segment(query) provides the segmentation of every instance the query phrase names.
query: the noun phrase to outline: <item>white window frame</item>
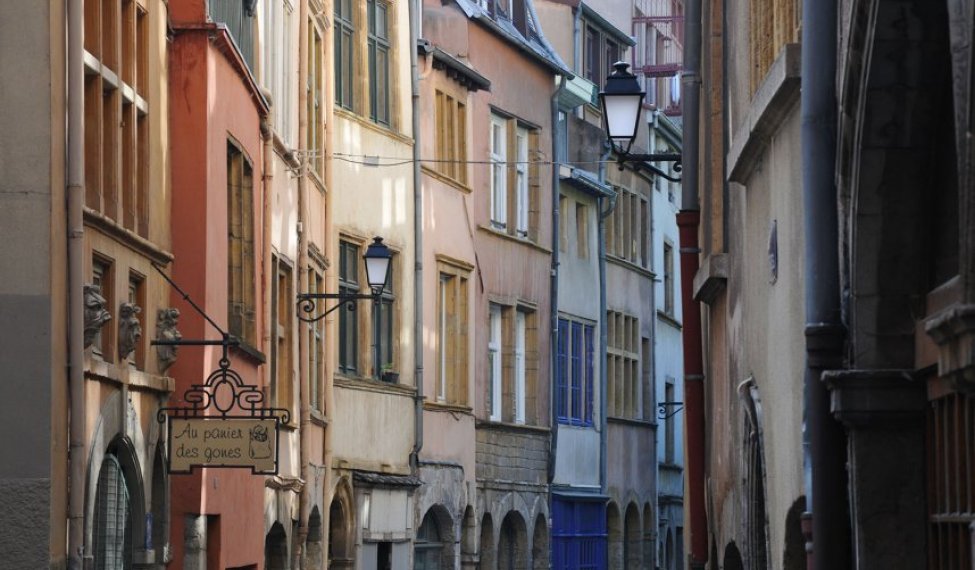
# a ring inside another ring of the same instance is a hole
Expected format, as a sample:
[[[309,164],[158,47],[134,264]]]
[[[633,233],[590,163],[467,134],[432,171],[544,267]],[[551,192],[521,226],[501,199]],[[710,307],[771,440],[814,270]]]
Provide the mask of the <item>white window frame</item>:
[[[491,179],[491,223],[495,228],[504,229],[507,225],[507,120],[497,115],[491,114],[490,143]]]
[[[446,358],[447,322],[446,289],[449,286],[450,278],[444,274],[440,274],[439,281],[438,334],[439,368],[437,392],[436,398],[438,402],[446,402],[447,381]]]
[[[490,421],[501,421],[502,407],[502,371],[501,346],[502,312],[500,306],[492,304],[490,308],[490,335],[488,349],[490,375],[489,379],[490,401]]]
[[[526,384],[525,356],[526,314],[522,311],[516,311],[515,328],[515,346],[514,350],[515,386],[514,385],[515,407],[514,422],[518,424],[525,424]]]
[[[527,128],[519,126],[516,130],[515,144],[516,160],[516,206],[517,210],[516,221],[516,234],[522,237],[527,237],[529,226],[529,197],[528,162],[528,143],[529,133]]]

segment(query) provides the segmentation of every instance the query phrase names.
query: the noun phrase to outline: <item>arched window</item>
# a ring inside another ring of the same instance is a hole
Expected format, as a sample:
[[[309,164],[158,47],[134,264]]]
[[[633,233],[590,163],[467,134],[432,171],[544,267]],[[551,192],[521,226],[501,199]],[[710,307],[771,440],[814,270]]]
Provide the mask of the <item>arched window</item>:
[[[122,468],[116,456],[108,453],[102,462],[98,478],[94,513],[93,544],[94,566],[95,570],[125,570],[132,567],[133,550],[132,543],[132,509],[130,492],[126,483]]]
[[[425,516],[418,531],[415,543],[414,564],[414,570],[437,570],[441,568],[444,547],[440,530],[433,512],[429,511]]]

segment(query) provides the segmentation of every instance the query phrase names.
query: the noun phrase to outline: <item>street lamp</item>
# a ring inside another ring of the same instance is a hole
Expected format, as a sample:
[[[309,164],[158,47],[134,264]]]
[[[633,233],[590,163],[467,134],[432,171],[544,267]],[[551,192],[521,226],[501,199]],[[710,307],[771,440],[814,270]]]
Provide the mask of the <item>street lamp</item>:
[[[621,170],[625,162],[674,162],[674,171],[681,172],[681,155],[677,153],[661,153],[645,154],[629,153],[637,134],[646,93],[642,90],[636,76],[628,71],[629,64],[621,61],[614,64],[614,71],[607,79],[603,90],[599,93],[604,125],[609,143],[618,156],[618,160]],[[657,167],[648,164],[644,165],[657,174],[671,181],[680,182],[679,178],[672,177]]]
[[[297,297],[297,303],[301,309],[297,315],[300,320],[306,322],[316,322],[343,305],[354,311],[357,300],[370,299],[377,304],[381,302],[382,293],[385,288],[388,277],[390,263],[392,255],[389,249],[383,242],[383,238],[376,236],[363,255],[366,271],[366,278],[370,290],[370,294],[346,293],[299,293]],[[318,299],[327,300],[337,300],[337,303],[320,314],[314,315],[316,311],[316,303]]]

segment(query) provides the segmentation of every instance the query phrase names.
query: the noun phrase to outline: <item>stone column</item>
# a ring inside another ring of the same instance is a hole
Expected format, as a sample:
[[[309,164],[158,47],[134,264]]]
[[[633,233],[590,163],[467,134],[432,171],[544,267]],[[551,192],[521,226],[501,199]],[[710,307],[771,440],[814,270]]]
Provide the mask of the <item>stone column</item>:
[[[924,381],[915,379],[908,370],[844,370],[823,372],[823,378],[831,392],[831,412],[847,428],[849,484],[857,568],[924,568],[926,564],[927,517],[925,475],[925,435],[924,412],[927,399]]]

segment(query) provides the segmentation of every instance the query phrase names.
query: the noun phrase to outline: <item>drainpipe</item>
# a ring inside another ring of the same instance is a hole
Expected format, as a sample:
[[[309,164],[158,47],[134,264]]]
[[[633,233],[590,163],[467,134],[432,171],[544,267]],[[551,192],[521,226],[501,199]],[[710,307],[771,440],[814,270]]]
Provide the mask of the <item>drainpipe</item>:
[[[68,30],[67,39],[68,70],[67,189],[68,285],[69,339],[68,343],[70,415],[69,434],[70,485],[69,490],[68,566],[72,570],[82,570],[84,557],[84,513],[87,448],[85,433],[86,422],[83,333],[84,329],[83,268],[84,253],[83,230],[84,176],[84,80],[83,56],[84,28],[82,0],[67,1]]]
[[[699,188],[700,150],[699,146],[702,32],[702,0],[688,0],[685,6],[685,58],[681,81],[683,96],[683,161],[685,165],[682,178],[682,209],[677,216],[680,240],[681,287],[683,319],[682,338],[683,342],[685,445],[686,490],[685,517],[689,524],[689,567],[693,570],[703,569],[708,560],[707,515],[705,505],[705,480],[704,476],[705,452],[704,384],[700,305],[693,299],[693,280],[698,270],[700,249],[698,232],[700,217],[698,196]]]
[[[655,476],[654,490],[659,489],[660,482],[659,439],[659,426],[656,413],[657,407],[657,348],[658,344],[657,329],[657,321],[656,288],[659,280],[655,272],[652,281],[650,304],[652,309],[651,328],[651,384],[649,392],[650,402],[650,418],[643,418],[652,422],[654,435],[654,442],[653,469]],[[655,179],[651,184],[649,207],[650,239],[648,261],[652,272],[655,267],[655,219],[654,198],[656,190],[653,186]],[[649,153],[657,153],[656,135],[659,125],[659,111],[655,110],[652,115]],[[660,515],[659,510],[659,503],[653,512],[654,518],[651,530],[651,541],[653,545],[657,545]],[[655,546],[651,551],[651,568],[657,568],[658,562],[657,558],[658,550]]]
[[[558,427],[556,401],[556,385],[559,374],[559,362],[557,356],[558,328],[558,274],[560,259],[560,230],[559,191],[560,181],[559,176],[560,164],[557,158],[561,156],[560,139],[557,132],[559,109],[558,100],[567,82],[566,76],[561,74],[559,86],[550,98],[552,127],[552,155],[554,160],[552,170],[552,247],[550,281],[550,366],[551,373],[549,405],[551,428],[551,438],[548,462],[548,481],[550,485],[554,480],[558,441]],[[568,128],[568,120],[565,127]]]
[[[301,323],[298,336],[299,414],[299,462],[301,476],[304,482],[299,493],[299,508],[298,547],[294,557],[295,567],[305,567],[306,562],[309,515],[315,500],[310,496],[312,490],[310,486],[314,480],[310,462],[312,445],[311,431],[310,378],[308,371],[308,355],[310,347],[305,328],[312,326]],[[298,259],[296,269],[298,291],[308,291],[308,250],[307,205],[308,174],[304,167],[297,178],[297,219]],[[302,0],[299,5],[298,78],[308,78],[309,55],[307,50],[309,31],[307,0]],[[307,151],[307,131],[308,127],[307,106],[307,91],[299,79],[299,96],[297,146]],[[301,153],[301,166],[307,165],[308,153]],[[269,274],[269,279],[276,279],[277,275]],[[270,235],[265,239],[270,245]]]
[[[615,191],[610,198],[608,208],[603,212],[603,196],[597,200],[597,209],[599,214],[597,234],[598,238],[599,263],[600,335],[599,360],[600,364],[600,485],[601,491],[604,495],[608,492],[607,475],[608,423],[607,415],[608,411],[607,364],[607,354],[608,332],[607,321],[606,252],[604,232],[604,219],[612,214],[617,204],[617,195]],[[605,149],[600,157],[598,173],[598,179],[600,183],[605,183],[606,163],[611,153],[609,145],[604,143]]]
[[[835,183],[836,101],[836,48],[837,0],[807,1],[803,3],[803,46],[801,58],[802,91],[801,98],[801,120],[803,203],[805,238],[806,346],[805,397],[811,456],[812,488],[807,490],[807,505],[811,505],[812,523],[812,568],[819,570],[841,570],[850,567],[851,541],[846,486],[846,440],[843,428],[831,415],[828,390],[820,379],[823,369],[840,367],[844,335],[841,317],[839,285],[838,226]]]
[[[411,73],[411,104],[413,144],[412,150],[413,154],[414,218],[414,321],[414,351],[415,367],[414,376],[416,389],[414,398],[415,410],[415,442],[409,458],[412,474],[417,475],[419,468],[419,454],[423,446],[423,408],[424,396],[423,373],[423,347],[420,341],[423,337],[423,240],[423,198],[422,193],[419,102],[420,97],[418,64],[417,66],[418,22],[422,8],[419,3],[423,0],[408,0],[410,27],[410,38],[409,42]]]

